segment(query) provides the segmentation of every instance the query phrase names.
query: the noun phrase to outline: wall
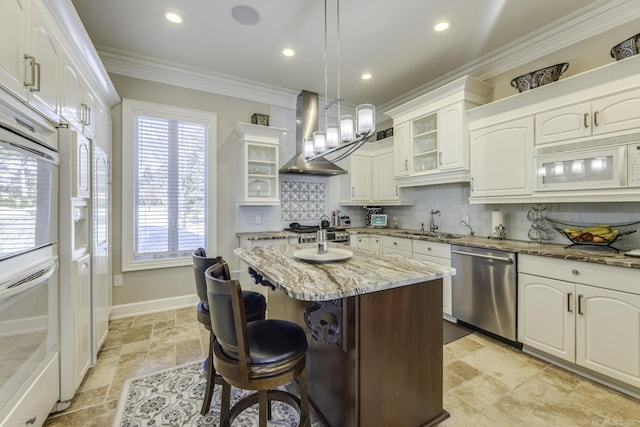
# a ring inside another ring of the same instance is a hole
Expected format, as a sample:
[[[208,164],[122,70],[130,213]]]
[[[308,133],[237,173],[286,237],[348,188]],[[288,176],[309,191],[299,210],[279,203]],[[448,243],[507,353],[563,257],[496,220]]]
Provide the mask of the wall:
[[[237,246],[236,229],[236,190],[228,176],[240,150],[235,150],[236,141],[234,137],[233,128],[238,121],[249,122],[253,113],[269,114],[269,105],[222,96],[116,75],[111,75],[112,82],[121,97],[213,112],[218,113],[218,248],[207,248],[227,258],[231,258],[233,249]],[[123,273],[123,286],[113,288],[113,302],[114,306],[158,299],[194,294],[193,273],[191,266],[154,270],[148,270]],[[122,186],[120,164],[121,154],[121,112],[118,106],[113,113],[113,274],[121,274],[121,190]]]
[[[526,217],[533,204],[473,205],[468,203],[469,191],[468,183],[416,187],[414,193],[416,202],[414,206],[384,208],[384,213],[388,213],[391,224],[393,216],[398,218],[399,228],[419,230],[423,222],[425,231],[429,229],[430,215],[431,210],[440,210],[442,216],[435,216],[435,222],[439,227],[438,231],[465,234],[469,234],[468,228],[459,224],[463,216],[469,215],[469,222],[477,236],[489,236],[491,232],[491,214],[494,209],[498,209],[504,213],[506,232],[509,239],[528,241],[528,233],[532,224]],[[610,224],[640,221],[640,202],[633,203],[614,203],[544,204],[548,217],[571,222],[586,223],[606,223]],[[640,248],[640,233],[634,233],[617,242],[613,245],[620,249]],[[549,243],[568,244],[571,242],[553,230],[554,239]]]

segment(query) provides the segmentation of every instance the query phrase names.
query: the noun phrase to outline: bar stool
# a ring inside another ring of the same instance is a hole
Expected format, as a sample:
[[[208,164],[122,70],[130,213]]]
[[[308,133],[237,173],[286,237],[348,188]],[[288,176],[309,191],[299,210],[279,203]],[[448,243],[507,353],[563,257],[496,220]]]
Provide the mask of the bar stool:
[[[211,267],[205,272],[212,327],[216,337],[213,353],[215,369],[223,377],[222,390],[220,427],[228,427],[242,411],[255,404],[259,403],[259,427],[266,427],[270,411],[270,401],[275,400],[287,403],[298,412],[300,419],[299,426],[310,426],[309,407],[305,369],[307,344],[305,332],[299,325],[288,321],[272,319],[247,322],[241,287],[239,281],[226,279],[224,261]],[[245,397],[230,408],[230,391],[231,385],[237,388],[256,391]],[[300,391],[300,399],[290,392],[275,389],[297,379]]]
[[[227,263],[223,261],[222,257],[207,257],[205,249],[199,248],[192,253],[195,280],[197,293],[200,300],[197,306],[197,320],[210,332],[208,356],[204,363],[204,368],[207,375],[207,381],[203,403],[201,409],[201,415],[206,415],[209,411],[215,385],[224,383],[219,375],[217,375],[213,363],[213,344],[215,340],[215,335],[212,330],[211,324],[211,320],[207,298],[207,287],[205,277],[205,273],[206,269],[215,264],[220,264],[224,266],[224,270],[223,274],[225,278],[230,279],[230,272]],[[265,319],[266,303],[264,296],[256,292],[244,291],[242,295],[246,312],[247,321],[260,320]]]

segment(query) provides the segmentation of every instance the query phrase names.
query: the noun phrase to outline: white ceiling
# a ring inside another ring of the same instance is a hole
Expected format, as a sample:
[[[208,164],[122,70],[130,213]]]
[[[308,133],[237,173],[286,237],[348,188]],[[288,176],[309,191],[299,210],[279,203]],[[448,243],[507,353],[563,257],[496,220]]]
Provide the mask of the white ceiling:
[[[71,0],[93,43],[98,47],[169,62],[179,66],[298,91],[304,89],[324,94],[324,4],[322,0]],[[462,66],[573,13],[579,13],[602,0],[344,0],[340,4],[341,26],[341,97],[353,104],[368,102],[378,105],[385,104]],[[335,0],[327,0],[329,25],[328,38],[329,98],[337,97]],[[240,24],[231,17],[232,7],[244,4],[255,9],[261,17],[254,26]],[[162,12],[169,9],[179,11],[185,19],[181,25],[171,24],[164,19]],[[453,23],[448,32],[436,33],[432,28],[438,19],[447,19]],[[295,49],[296,55],[289,59],[280,53],[285,46]],[[374,75],[370,81],[364,81],[358,76],[365,71]]]

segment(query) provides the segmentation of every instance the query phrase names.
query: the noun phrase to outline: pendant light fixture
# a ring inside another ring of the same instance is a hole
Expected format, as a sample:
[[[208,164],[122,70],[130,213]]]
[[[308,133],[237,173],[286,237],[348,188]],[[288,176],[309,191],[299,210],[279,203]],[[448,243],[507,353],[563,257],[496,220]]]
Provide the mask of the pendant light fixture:
[[[362,146],[375,132],[375,107],[371,104],[363,104],[356,107],[356,115],[340,115],[340,104],[343,100],[340,96],[340,70],[341,66],[340,57],[340,0],[336,0],[337,36],[337,98],[326,105],[320,113],[324,118],[325,130],[312,133],[314,138],[304,141],[304,153],[306,162],[335,162],[345,158]],[[328,26],[327,21],[327,0],[324,0],[324,72],[325,100],[328,100],[328,80],[327,39]],[[336,104],[337,110],[338,123],[328,123],[327,111]],[[334,155],[327,159],[326,155]]]

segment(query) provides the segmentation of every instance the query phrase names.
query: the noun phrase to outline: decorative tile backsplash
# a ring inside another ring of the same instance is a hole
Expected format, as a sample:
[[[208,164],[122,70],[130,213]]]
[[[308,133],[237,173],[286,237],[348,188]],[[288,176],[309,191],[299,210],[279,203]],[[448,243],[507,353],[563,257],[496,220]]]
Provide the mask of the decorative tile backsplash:
[[[320,220],[320,217],[325,214],[325,183],[319,183],[288,181],[281,181],[281,217],[282,221]]]

